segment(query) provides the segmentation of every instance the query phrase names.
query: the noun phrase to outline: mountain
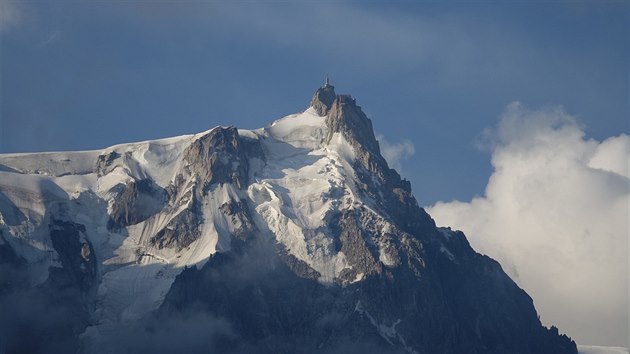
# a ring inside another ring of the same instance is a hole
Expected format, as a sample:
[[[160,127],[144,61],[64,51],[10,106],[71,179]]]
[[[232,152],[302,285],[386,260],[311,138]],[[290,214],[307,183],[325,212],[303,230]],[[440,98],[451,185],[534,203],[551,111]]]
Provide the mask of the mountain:
[[[0,155],[0,353],[400,353],[577,353],[575,342],[540,323],[531,298],[505,274],[497,262],[473,250],[462,232],[438,227],[412,196],[410,185],[382,157],[371,123],[351,95],[337,95],[329,83],[318,89],[305,112],[284,117],[257,131],[220,126],[199,134],[120,145],[97,151]]]

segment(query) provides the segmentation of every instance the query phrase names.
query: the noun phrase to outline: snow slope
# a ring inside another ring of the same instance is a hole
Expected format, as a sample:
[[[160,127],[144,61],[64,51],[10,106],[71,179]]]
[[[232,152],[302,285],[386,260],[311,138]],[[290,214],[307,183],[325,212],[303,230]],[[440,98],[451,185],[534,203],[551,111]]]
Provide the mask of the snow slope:
[[[217,219],[210,223],[205,223],[200,238],[186,249],[180,251],[169,248],[158,249],[148,241],[183,209],[164,210],[144,221],[120,230],[107,229],[108,212],[117,196],[115,189],[135,180],[150,179],[163,188],[171,184],[182,162],[182,151],[191,143],[209,133],[209,131],[200,134],[114,146],[100,151],[17,154],[0,155],[0,215],[4,238],[18,254],[27,260],[34,285],[47,279],[49,266],[59,266],[58,257],[48,236],[48,224],[52,218],[73,220],[86,226],[86,234],[93,246],[100,264],[99,268],[101,281],[98,291],[101,321],[115,321],[139,317],[159,306],[166,292],[183,267],[202,264],[215,251],[228,249],[229,240],[222,239],[215,225],[221,224],[225,227],[226,221]],[[213,219],[219,206],[229,200],[238,198],[232,185],[224,185],[209,193],[203,205],[204,217]],[[98,168],[98,158],[114,153],[119,157],[104,174]]]
[[[334,145],[324,145],[325,127],[324,118],[317,115],[313,109],[309,109],[301,114],[287,116],[274,122],[261,132],[263,145],[268,152],[267,164],[256,174],[256,182],[251,184],[248,189],[248,195],[258,216],[258,224],[261,229],[267,230],[276,237],[277,241],[283,244],[289,253],[306,263],[322,275],[321,281],[330,282],[347,266],[343,252],[334,252],[333,241],[325,222],[328,213],[356,200],[351,178],[346,178],[353,173],[350,164],[353,157],[351,149],[340,136]]]
[[[193,208],[190,195],[198,182],[194,176],[185,182],[176,181],[184,166],[183,153],[190,145],[213,131],[171,138],[118,145],[98,151],[21,154],[0,155],[0,208],[4,238],[31,266],[33,285],[46,281],[49,266],[59,266],[59,259],[48,235],[48,223],[53,219],[67,219],[83,224],[99,263],[98,309],[96,323],[103,325],[139,318],[158,307],[176,276],[187,266],[202,266],[212,253],[229,251],[234,225],[220,210],[223,204],[245,200],[250,205],[257,228],[283,246],[287,252],[319,272],[321,282],[331,282],[349,265],[343,252],[335,250],[332,234],[326,223],[328,217],[339,209],[366,204],[358,196],[354,182],[353,160],[355,156],[353,149],[339,133],[324,145],[326,133],[325,119],[311,109],[279,119],[268,126],[254,131],[238,130],[240,136],[260,142],[266,157],[265,163],[251,160],[251,183],[245,191],[230,183],[215,185],[200,201],[201,234],[194,242],[183,249],[172,247],[159,248],[150,240],[182,213]],[[178,183],[182,188],[175,199],[155,214],[140,222],[118,229],[108,227],[109,216],[121,189],[133,182],[149,179],[166,190]],[[87,333],[99,330],[92,328]]]

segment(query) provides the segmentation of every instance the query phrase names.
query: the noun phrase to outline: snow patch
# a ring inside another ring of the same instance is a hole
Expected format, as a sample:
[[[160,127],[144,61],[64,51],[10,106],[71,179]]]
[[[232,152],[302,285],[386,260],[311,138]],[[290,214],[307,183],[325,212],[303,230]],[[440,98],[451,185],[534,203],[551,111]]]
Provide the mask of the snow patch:
[[[440,252],[446,255],[447,258],[452,261],[455,261],[456,257],[443,245],[441,245],[440,248]]]
[[[408,353],[417,354],[417,352],[411,348],[407,346],[405,341],[403,337],[395,330],[396,326],[401,323],[401,319],[398,319],[390,325],[386,325],[385,323],[378,323],[374,317],[366,310],[362,306],[361,301],[357,301],[354,311],[362,315],[366,316],[369,321],[377,330],[380,336],[387,341],[390,345],[394,345],[394,341],[393,343],[392,340],[397,339],[398,341]]]
[[[325,118],[318,116],[312,108],[302,113],[288,116],[274,122],[262,131],[261,143],[267,154],[266,164],[255,173],[255,182],[250,185],[247,192],[259,229],[265,230],[284,246],[288,253],[303,261],[322,275],[320,281],[327,283],[333,282],[348,265],[344,254],[335,250],[335,237],[327,227],[326,218],[344,207],[352,206],[357,200],[354,186],[348,182],[354,174],[351,164],[355,153],[341,135],[335,135],[332,145],[322,146],[326,132]]]

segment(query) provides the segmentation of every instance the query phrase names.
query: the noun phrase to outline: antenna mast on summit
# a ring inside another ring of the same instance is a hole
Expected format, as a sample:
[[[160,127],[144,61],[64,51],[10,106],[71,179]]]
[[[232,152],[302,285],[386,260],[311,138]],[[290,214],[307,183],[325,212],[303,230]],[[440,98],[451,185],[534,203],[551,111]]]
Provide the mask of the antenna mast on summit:
[[[329,86],[330,85],[329,82],[329,78],[328,74],[326,74],[325,83],[324,87],[325,86]]]

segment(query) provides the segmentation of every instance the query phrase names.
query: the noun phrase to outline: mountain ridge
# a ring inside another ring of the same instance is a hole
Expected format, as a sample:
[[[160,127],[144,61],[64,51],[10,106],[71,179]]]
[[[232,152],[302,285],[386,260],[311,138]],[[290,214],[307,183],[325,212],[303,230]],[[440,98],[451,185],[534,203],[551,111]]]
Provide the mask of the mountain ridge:
[[[165,325],[200,308],[215,331],[202,338],[178,337],[224,352],[366,352],[368,342],[374,352],[445,353],[577,353],[575,343],[555,329],[545,329],[538,320],[531,298],[504,273],[497,261],[475,253],[462,233],[438,227],[412,196],[410,183],[389,167],[382,156],[369,119],[350,95],[336,95],[329,82],[317,90],[307,111],[285,117],[255,131],[220,126],[199,134],[115,146],[102,150],[74,153],[0,155],[0,248],[4,266],[27,274],[27,285],[0,278],[0,288],[6,299],[20,293],[50,292],[70,315],[67,324],[73,330],[41,329],[44,333],[65,338],[65,349],[86,353],[131,352],[141,339],[126,337],[119,328],[132,328],[150,337],[147,327]],[[16,340],[8,342],[9,353],[20,348],[30,332],[9,322],[1,324],[17,332]],[[29,352],[52,348],[45,339]],[[79,314],[70,304],[81,303]]]

